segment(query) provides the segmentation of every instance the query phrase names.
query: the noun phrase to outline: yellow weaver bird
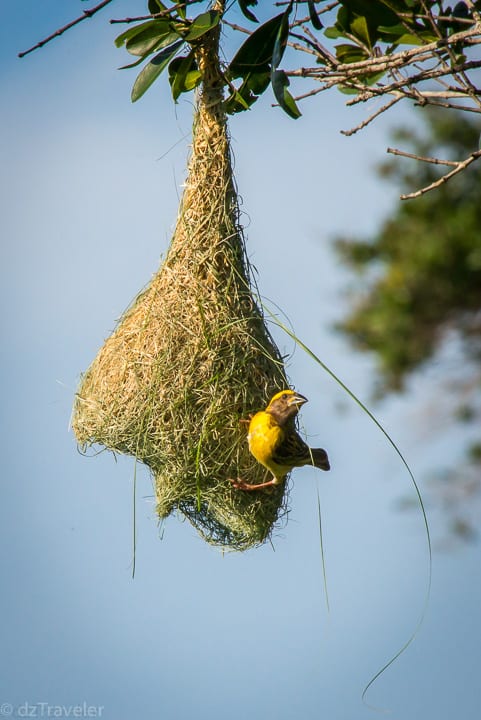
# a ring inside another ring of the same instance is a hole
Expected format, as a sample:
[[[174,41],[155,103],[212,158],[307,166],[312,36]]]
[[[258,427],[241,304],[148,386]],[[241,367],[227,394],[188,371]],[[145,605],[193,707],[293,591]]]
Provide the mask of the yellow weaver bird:
[[[281,483],[289,472],[296,467],[311,465],[327,471],[330,467],[326,450],[318,448],[314,449],[309,447],[298,434],[295,427],[295,418],[301,406],[307,402],[307,398],[300,394],[288,389],[279,392],[272,398],[265,410],[256,413],[249,421],[248,438],[249,450],[256,459],[260,463],[272,473],[272,479],[266,482],[258,484],[250,484],[239,478],[231,481],[236,488],[249,491],[256,490]]]

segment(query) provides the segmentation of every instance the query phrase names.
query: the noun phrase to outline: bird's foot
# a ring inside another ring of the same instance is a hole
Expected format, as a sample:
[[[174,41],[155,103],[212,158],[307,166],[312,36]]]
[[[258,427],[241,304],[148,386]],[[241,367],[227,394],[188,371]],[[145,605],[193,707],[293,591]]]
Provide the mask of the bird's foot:
[[[265,488],[270,487],[278,483],[276,483],[275,479],[263,483],[257,484],[252,484],[246,482],[240,478],[234,479],[229,479],[232,484],[234,488],[246,491],[254,491]]]
[[[249,425],[252,418],[253,417],[251,413],[247,418],[242,418],[239,420],[239,424],[248,426]]]
[[[250,490],[252,486],[251,485],[240,478],[229,478],[229,480],[232,484],[235,489]]]

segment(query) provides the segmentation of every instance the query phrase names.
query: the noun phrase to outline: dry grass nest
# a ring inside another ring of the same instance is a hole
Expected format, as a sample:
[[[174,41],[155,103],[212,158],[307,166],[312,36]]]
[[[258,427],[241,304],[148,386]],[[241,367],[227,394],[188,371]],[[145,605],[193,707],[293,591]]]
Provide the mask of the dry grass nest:
[[[72,427],[82,448],[100,444],[113,451],[130,454],[147,465],[154,477],[158,516],[163,519],[175,510],[186,516],[207,541],[227,549],[242,550],[261,544],[270,537],[274,526],[286,512],[286,493],[284,485],[250,494],[233,488],[228,478],[242,477],[252,482],[263,482],[266,472],[249,454],[243,418],[266,405],[267,400],[287,383],[281,356],[265,325],[263,315],[252,291],[252,278],[246,255],[234,182],[225,119],[221,109],[205,88],[197,107],[189,172],[174,234],[166,259],[145,290],[137,297],[82,378],[75,401]]]

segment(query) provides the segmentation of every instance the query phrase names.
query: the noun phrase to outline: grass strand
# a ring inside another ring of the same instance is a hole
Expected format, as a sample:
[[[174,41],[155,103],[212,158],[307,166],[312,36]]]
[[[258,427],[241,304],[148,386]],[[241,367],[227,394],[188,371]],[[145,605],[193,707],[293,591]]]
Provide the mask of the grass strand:
[[[316,486],[317,494],[317,500],[318,518],[319,528],[320,548],[322,567],[323,578],[324,592],[326,604],[327,612],[330,613],[330,607],[328,589],[326,568],[324,546],[323,537],[322,520],[320,498],[319,488],[320,487]]]
[[[428,555],[428,572],[427,585],[422,610],[414,631],[408,639],[390,660],[383,665],[369,681],[362,692],[362,700],[367,705],[365,698],[369,689],[374,683],[408,648],[417,636],[425,618],[430,599],[432,582],[432,546],[428,520],[424,504],[419,487],[412,471],[404,456],[391,436],[368,408],[340,378],[301,340],[267,307],[263,304],[264,309],[273,323],[286,333],[295,343],[329,375],[370,418],[386,438],[402,462],[409,475],[417,497],[421,511],[426,536]]]
[[[133,532],[132,543],[133,541],[132,550],[132,579],[136,578],[135,577],[136,565],[136,536],[137,532],[136,525],[136,507],[137,473],[137,459],[134,459],[133,491]]]

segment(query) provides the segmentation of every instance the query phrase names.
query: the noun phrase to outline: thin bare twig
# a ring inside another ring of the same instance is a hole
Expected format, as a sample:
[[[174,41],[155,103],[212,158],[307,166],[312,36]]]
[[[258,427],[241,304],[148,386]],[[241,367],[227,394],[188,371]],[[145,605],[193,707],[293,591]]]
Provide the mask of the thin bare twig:
[[[309,53],[317,57],[319,56],[319,54],[318,50],[311,49],[298,43],[290,41],[288,41],[287,44],[290,47],[296,50],[299,50],[303,52]]]
[[[294,28],[299,27],[310,21],[310,17],[308,15],[307,17],[297,18],[293,20],[290,24],[290,29]]]
[[[182,2],[180,2],[168,8],[157,13],[140,16],[133,17],[129,17],[118,19],[110,19],[110,24],[117,24],[121,23],[126,24],[153,19],[159,19],[168,16],[173,12],[181,8],[187,7],[188,5],[197,3],[203,0],[185,0]]]
[[[467,95],[472,95],[476,89],[471,81],[461,67],[459,73],[456,69],[457,60],[455,51],[449,42],[446,47],[446,48],[451,64],[453,78],[458,81],[459,86],[464,87]],[[443,35],[441,33],[438,25],[432,13],[431,9],[427,7],[425,0],[422,0],[422,5],[428,16],[430,24],[435,35],[441,40],[443,39]]]
[[[236,24],[226,20],[225,18],[222,18],[222,23],[226,25],[232,29],[239,32],[250,35],[252,31],[248,29]]]
[[[84,10],[82,15],[60,28],[50,35],[25,51],[18,53],[18,57],[21,58],[34,51],[35,50],[40,48],[52,40],[61,35],[72,27],[86,19],[91,17],[100,10],[111,2],[113,0],[103,0],[98,5],[90,9]]]
[[[462,90],[458,90],[452,89],[447,86],[446,90],[440,91],[435,91],[423,90],[422,93],[424,97],[429,98],[466,98],[466,93]],[[478,95],[481,91],[477,90]]]
[[[290,2],[290,0],[281,0],[274,3],[274,6],[280,7],[283,6],[287,6]],[[308,0],[297,0],[297,3],[295,4],[307,3]]]
[[[351,136],[360,130],[364,128],[380,115],[389,109],[399,101],[404,98],[404,95],[400,93],[380,108],[373,113],[367,118],[354,127],[349,130],[343,130],[339,131],[346,136]]]
[[[452,72],[448,66],[434,70],[428,68],[418,73],[394,82],[388,85],[382,85],[365,88],[362,97],[359,97],[359,101],[366,101],[371,97],[383,94],[389,94],[395,91],[403,91],[407,96],[417,101],[419,93],[423,94],[422,90],[417,93],[413,94],[413,86],[426,81],[451,74]],[[473,61],[465,64],[465,69],[473,69],[481,66],[481,61]],[[473,99],[471,93],[466,92],[463,96],[467,99]],[[477,89],[477,94],[481,94],[481,89]],[[426,100],[430,97],[426,94]]]
[[[421,156],[417,154],[406,152],[395,148],[387,147],[387,153],[420,161],[432,164],[442,165],[456,167],[459,165],[459,161],[443,160],[438,158],[432,157]]]
[[[316,7],[317,15],[321,15],[325,13],[329,12],[335,8],[340,5],[340,0],[333,0],[332,2],[328,3],[322,7]],[[279,0],[276,2],[274,2],[274,6],[281,7],[289,5],[291,0]],[[308,0],[296,0],[296,5],[307,4]],[[311,17],[306,17],[304,21],[309,21]],[[319,0],[315,3],[318,4]]]
[[[449,181],[453,177],[464,170],[473,162],[481,157],[481,150],[477,151],[472,153],[464,160],[457,163],[455,168],[450,172],[442,176],[437,180],[429,185],[411,193],[401,195],[400,200],[414,199],[436,188]]]
[[[474,21],[472,18],[464,18],[454,15],[450,15],[442,14],[436,15],[429,10],[429,14],[416,14],[416,19],[421,19],[425,20],[434,19],[436,23],[440,21],[447,22],[455,22],[459,24],[468,26],[473,25]],[[408,20],[412,20],[412,15],[408,13],[397,12],[398,16],[401,18],[405,18]]]
[[[481,113],[481,107],[471,107],[468,105],[463,105],[450,102],[442,102],[438,100],[434,99],[428,98],[428,104],[432,106],[441,107],[447,109],[451,109],[464,112],[471,112],[479,114]]]
[[[357,96],[349,100],[347,104],[352,105],[367,101],[372,98],[388,94],[396,94],[401,91],[406,97],[422,104],[429,102],[429,96],[423,97],[423,90],[417,90],[415,86],[426,81],[434,80],[440,77],[453,75],[450,67],[446,65],[434,69],[427,67],[415,74],[403,76],[399,79],[387,84],[378,83],[374,85],[367,85],[358,79],[361,75],[377,72],[388,71],[387,63],[376,64],[372,63],[366,65],[366,60],[361,63],[356,63],[357,66],[364,65],[364,71],[352,71],[349,65],[338,65],[336,71],[316,68],[314,72],[310,69],[303,68],[299,71],[287,72],[288,75],[310,76],[323,84],[324,90],[334,86],[344,85],[358,91]],[[481,67],[481,60],[464,62],[464,70]],[[460,91],[466,99],[474,100],[473,95],[457,87],[448,86],[449,90],[456,92]],[[481,96],[481,89],[476,89],[476,94]]]
[[[339,0],[334,0],[333,2],[329,3],[323,7],[321,8],[316,8],[317,14],[320,15],[324,13],[328,12],[333,9],[339,5]]]
[[[437,57],[436,53],[443,49],[450,43],[480,44],[481,40],[481,27],[477,26],[468,30],[453,34],[448,38],[443,38],[421,46],[378,57],[373,57],[353,63],[340,63],[336,60],[335,68],[343,73],[356,74],[375,73],[389,70],[395,67],[406,67],[407,65]],[[321,77],[326,71],[321,68],[312,68],[312,75]],[[290,74],[295,75],[296,70]]]
[[[298,34],[299,33],[290,32],[289,37],[298,38],[303,44],[299,44],[295,42],[289,41],[288,44],[289,46],[294,48],[303,52],[309,53],[318,57],[320,53],[320,48],[318,44],[311,42],[303,36]]]
[[[140,16],[129,17],[121,18],[115,19],[117,18],[111,18],[109,21],[110,24],[131,24],[131,23],[144,21],[156,19],[165,16],[165,11],[160,12],[155,14],[156,15],[151,14]]]
[[[339,5],[339,0],[335,0],[335,1],[321,8],[316,8],[317,15],[321,15],[333,9]],[[291,27],[296,27],[304,24],[310,21],[310,15],[305,17],[296,19],[291,23]],[[284,3],[274,3],[278,6],[284,4],[286,5],[290,3],[286,2]],[[307,2],[307,0],[304,1]]]
[[[332,67],[336,68],[339,62],[335,56],[330,53],[327,49],[318,42],[316,37],[310,30],[308,27],[303,28],[306,37],[305,42],[310,43],[319,53],[324,59],[328,60]]]
[[[296,102],[300,101],[309,97],[311,97],[318,94],[324,90],[324,88],[320,87],[316,88],[314,88],[311,90],[303,94],[299,95],[298,95],[294,98]]]

